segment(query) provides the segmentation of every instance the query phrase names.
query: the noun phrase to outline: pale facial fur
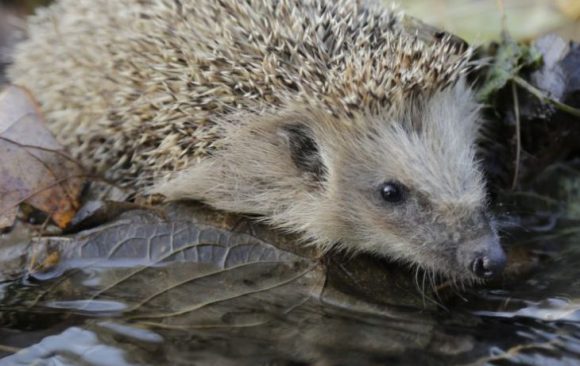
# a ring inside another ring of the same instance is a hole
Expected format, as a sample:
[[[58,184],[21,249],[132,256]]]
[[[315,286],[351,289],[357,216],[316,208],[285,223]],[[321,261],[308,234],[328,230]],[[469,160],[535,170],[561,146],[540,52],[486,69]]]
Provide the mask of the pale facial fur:
[[[245,114],[234,117],[246,120],[236,129],[232,119],[225,122],[229,127],[224,149],[213,157],[202,161],[154,190],[173,199],[197,199],[223,210],[261,215],[276,226],[301,233],[307,242],[326,248],[336,247],[354,252],[363,251],[418,265],[427,270],[463,281],[474,280],[474,259],[488,257],[496,261],[494,270],[500,271],[505,261],[492,221],[488,215],[483,177],[475,156],[480,123],[479,108],[464,81],[460,82],[427,99],[408,103],[414,106],[404,111],[386,111],[384,115],[362,115],[347,117],[334,117],[325,112],[292,106],[267,115]],[[380,186],[386,182],[397,182],[406,188],[403,201],[396,203],[387,202],[381,197]]]

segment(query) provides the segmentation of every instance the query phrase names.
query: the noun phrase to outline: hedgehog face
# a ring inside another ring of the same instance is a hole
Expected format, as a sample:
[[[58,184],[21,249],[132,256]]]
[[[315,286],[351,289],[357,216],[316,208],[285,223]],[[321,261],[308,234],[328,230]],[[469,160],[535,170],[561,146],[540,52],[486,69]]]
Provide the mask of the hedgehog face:
[[[272,113],[247,113],[234,116],[240,123],[227,122],[225,146],[211,158],[196,164],[156,190],[171,199],[198,199],[225,211],[258,214],[275,226],[302,234],[306,241],[324,248],[342,248],[349,251],[375,253],[392,259],[405,261],[430,271],[463,281],[486,278],[501,271],[506,260],[493,224],[487,212],[484,181],[474,156],[479,127],[478,107],[469,89],[460,82],[450,88],[397,113],[335,117],[328,113],[307,107],[292,105]]]
[[[402,113],[398,120],[387,121],[380,117],[369,118],[361,125],[372,126],[372,133],[355,131],[351,135],[325,142],[329,157],[328,180],[328,201],[323,210],[334,215],[328,222],[341,222],[338,239],[346,249],[366,251],[409,262],[430,271],[463,281],[490,277],[499,273],[505,264],[505,255],[501,247],[492,219],[488,214],[484,181],[475,157],[479,125],[478,108],[469,90],[462,83],[415,105],[415,110]]]

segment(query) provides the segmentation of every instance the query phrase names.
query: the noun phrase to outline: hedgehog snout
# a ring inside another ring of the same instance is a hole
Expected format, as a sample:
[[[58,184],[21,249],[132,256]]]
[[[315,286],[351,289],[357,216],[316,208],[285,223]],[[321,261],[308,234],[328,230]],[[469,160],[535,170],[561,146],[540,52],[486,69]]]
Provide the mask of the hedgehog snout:
[[[484,279],[489,279],[497,276],[502,273],[507,261],[506,255],[496,234],[489,234],[474,240],[472,240],[464,244],[458,253],[458,260],[465,268],[479,278]]]

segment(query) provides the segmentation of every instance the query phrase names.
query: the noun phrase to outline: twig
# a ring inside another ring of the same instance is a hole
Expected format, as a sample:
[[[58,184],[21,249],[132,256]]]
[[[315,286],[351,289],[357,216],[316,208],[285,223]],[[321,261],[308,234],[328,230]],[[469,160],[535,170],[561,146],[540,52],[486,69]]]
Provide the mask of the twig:
[[[18,352],[22,350],[20,348],[4,345],[0,345],[0,352],[10,353],[13,354]]]
[[[515,189],[518,181],[520,164],[521,158],[521,128],[520,119],[519,102],[518,100],[516,84],[512,82],[512,92],[514,104],[514,108],[516,128],[516,158],[514,170],[514,174],[512,184],[512,190]]]
[[[519,76],[515,75],[511,78],[517,85],[523,88],[531,94],[537,98],[543,103],[552,105],[558,109],[562,111],[570,114],[576,117],[580,117],[580,109],[575,108],[560,102],[549,97],[545,95],[542,91],[530,84],[525,80]]]

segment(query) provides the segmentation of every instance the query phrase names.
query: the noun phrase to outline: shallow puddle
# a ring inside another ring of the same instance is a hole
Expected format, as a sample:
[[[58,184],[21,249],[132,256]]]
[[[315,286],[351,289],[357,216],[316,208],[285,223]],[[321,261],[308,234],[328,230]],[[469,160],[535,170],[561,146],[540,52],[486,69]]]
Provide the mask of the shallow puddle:
[[[270,364],[291,365],[328,364],[387,365],[462,365],[483,364],[576,365],[580,356],[580,248],[577,222],[569,220],[546,229],[538,222],[512,242],[512,248],[534,259],[521,260],[521,266],[532,266],[524,274],[481,288],[440,294],[418,290],[414,276],[398,276],[385,263],[369,260],[356,265],[356,260],[345,260],[338,265],[310,253],[292,253],[277,234],[249,226],[228,230],[222,225],[209,225],[199,220],[180,221],[173,218],[187,216],[189,208],[177,210],[174,217],[162,218],[143,212],[131,212],[109,224],[65,237],[30,239],[22,227],[2,237],[4,280],[0,289],[2,365],[91,365]]]

